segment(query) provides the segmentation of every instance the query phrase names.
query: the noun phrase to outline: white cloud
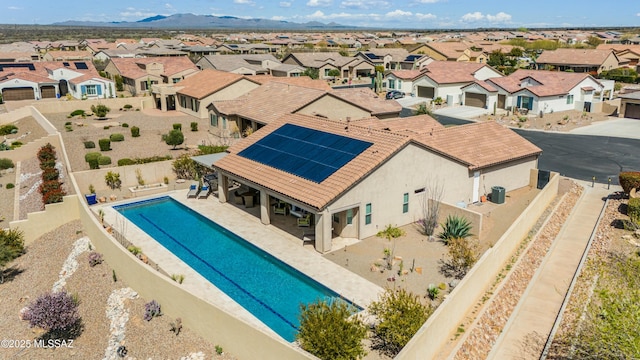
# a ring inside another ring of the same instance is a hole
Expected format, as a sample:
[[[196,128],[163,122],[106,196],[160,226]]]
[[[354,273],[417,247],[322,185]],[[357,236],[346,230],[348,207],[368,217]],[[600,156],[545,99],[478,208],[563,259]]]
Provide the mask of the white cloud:
[[[275,16],[271,17],[271,20],[277,21],[281,21],[286,20],[286,17],[280,16]]]
[[[13,10],[22,10],[22,8],[15,6],[10,6],[6,9]]]
[[[394,11],[386,13],[385,16],[391,18],[406,17],[404,18],[409,17],[413,15],[411,12],[399,10],[394,10]]]
[[[137,18],[135,19],[145,18],[153,16],[158,15],[158,13],[147,9],[138,9],[131,7],[127,7],[125,12],[120,12],[119,15],[124,18]]]
[[[345,0],[341,2],[340,7],[342,8],[363,9],[367,10],[368,9],[377,8],[375,9],[383,8],[387,8],[391,5],[388,1],[380,0],[375,0],[371,1],[365,0]]]
[[[293,2],[283,1],[279,3],[279,6],[285,8],[291,7],[292,3]]]
[[[173,4],[167,3],[164,4],[165,9],[170,10],[175,10],[175,8],[171,5]]]
[[[436,17],[436,15],[430,13],[424,14],[420,13],[416,13],[415,16],[417,20],[426,20],[435,19]]]
[[[250,5],[254,5],[255,3],[253,1],[249,0],[233,0],[233,3],[238,4]]]
[[[512,16],[503,12],[500,12],[495,15],[491,15],[487,14],[486,17],[488,21],[493,22],[510,22],[512,18]]]
[[[486,17],[480,12],[476,12],[472,13],[468,13],[464,15],[463,15],[461,19],[464,21],[479,21],[484,19]]]
[[[640,17],[640,13],[638,13],[635,15]]]
[[[309,0],[306,5],[310,7],[327,7],[331,5],[332,4],[332,0]]]
[[[417,0],[417,2],[423,4],[436,3],[440,1],[441,0]]]

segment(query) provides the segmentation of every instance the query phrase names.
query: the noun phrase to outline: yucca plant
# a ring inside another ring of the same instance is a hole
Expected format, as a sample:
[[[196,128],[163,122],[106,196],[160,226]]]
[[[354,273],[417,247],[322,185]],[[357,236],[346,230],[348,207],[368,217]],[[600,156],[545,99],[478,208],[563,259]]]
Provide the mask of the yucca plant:
[[[443,231],[439,234],[439,238],[447,245],[451,239],[456,238],[466,238],[472,235],[471,233],[472,225],[470,221],[466,218],[462,216],[454,215],[449,215],[446,220],[444,224],[440,224],[443,229]]]

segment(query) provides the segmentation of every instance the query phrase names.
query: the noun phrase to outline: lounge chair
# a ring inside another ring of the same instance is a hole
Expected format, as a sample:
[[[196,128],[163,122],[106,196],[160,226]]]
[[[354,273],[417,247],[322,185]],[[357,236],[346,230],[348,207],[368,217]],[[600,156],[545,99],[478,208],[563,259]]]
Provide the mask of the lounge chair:
[[[310,227],[311,225],[311,213],[307,213],[305,216],[297,219],[297,226],[300,227]]]
[[[285,217],[288,213],[288,209],[289,207],[287,203],[280,201],[274,205],[274,214],[279,215],[285,215]]]
[[[200,191],[200,192],[197,197],[199,199],[206,199],[209,195],[209,186],[207,185],[203,185]]]
[[[187,194],[187,198],[196,198],[198,194],[198,184],[196,183],[194,183],[190,185],[189,190]]]

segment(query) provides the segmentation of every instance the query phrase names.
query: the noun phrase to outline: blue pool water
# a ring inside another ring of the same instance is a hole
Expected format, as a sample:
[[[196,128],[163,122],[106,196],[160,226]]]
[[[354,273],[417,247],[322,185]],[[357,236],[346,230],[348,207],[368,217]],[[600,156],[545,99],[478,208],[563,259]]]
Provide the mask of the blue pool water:
[[[340,299],[337,294],[222,227],[169,197],[155,199],[113,207],[119,212],[242,306],[281,336],[288,341],[293,341],[299,325],[298,317],[301,303],[307,304],[322,299]]]

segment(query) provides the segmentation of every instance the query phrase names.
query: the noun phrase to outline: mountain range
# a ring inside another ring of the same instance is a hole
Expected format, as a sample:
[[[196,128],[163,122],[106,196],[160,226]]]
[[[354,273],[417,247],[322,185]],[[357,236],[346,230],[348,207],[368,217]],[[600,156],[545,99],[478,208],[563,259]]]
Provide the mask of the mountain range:
[[[133,22],[105,22],[83,21],[68,21],[55,23],[51,25],[68,26],[105,27],[132,28],[151,28],[174,29],[234,29],[257,30],[281,29],[302,30],[332,30],[353,29],[353,26],[346,26],[331,22],[327,24],[319,22],[296,23],[292,22],[261,19],[246,19],[229,16],[222,16],[186,14],[175,14],[169,16],[157,15]]]

